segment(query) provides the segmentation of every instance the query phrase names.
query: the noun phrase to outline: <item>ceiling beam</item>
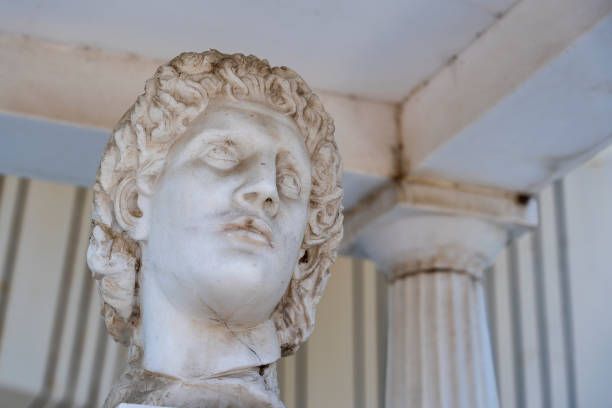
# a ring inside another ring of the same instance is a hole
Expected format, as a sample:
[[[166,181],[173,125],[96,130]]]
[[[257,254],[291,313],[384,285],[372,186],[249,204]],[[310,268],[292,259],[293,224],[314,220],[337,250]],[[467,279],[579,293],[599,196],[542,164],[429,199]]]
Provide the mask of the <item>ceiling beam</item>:
[[[0,110],[6,113],[98,129],[108,132],[143,90],[145,82],[163,62],[130,53],[109,51],[85,46],[68,45],[25,36],[0,32]],[[324,105],[335,121],[337,142],[343,159],[348,182],[355,185],[348,198],[354,202],[396,174],[397,118],[397,110],[394,104],[366,100],[317,90]],[[41,129],[40,124],[31,124],[31,128]],[[83,169],[74,169],[77,178]],[[37,169],[39,174],[45,169]]]
[[[506,194],[508,202],[530,200],[528,195],[571,169],[602,148],[612,137],[612,116],[604,114],[612,110],[612,47],[612,4],[607,0],[522,0],[466,49],[415,91],[400,105],[376,102],[321,91],[317,92],[336,123],[336,137],[344,162],[345,208],[353,210],[347,212],[347,243],[354,240],[368,222],[411,200],[398,193],[399,186],[413,186],[406,191],[439,191],[430,186],[444,186],[441,191],[467,191],[489,203],[489,195]],[[53,138],[40,138],[46,132],[60,134],[65,138],[106,138],[107,132],[142,90],[143,83],[162,62],[137,55],[57,43],[0,32],[0,111],[39,118],[49,121],[66,122],[51,131],[32,123],[24,127],[33,129],[31,143],[47,145],[53,152]],[[60,169],[40,169],[34,166],[50,161],[33,158],[30,165],[35,171],[23,175],[55,172],[57,181],[88,185],[103,143],[75,143],[63,139],[62,143],[82,150],[80,164]],[[4,138],[18,131],[13,123],[16,116],[3,115],[14,131],[3,131]],[[29,142],[23,136],[12,150],[21,152]],[[21,160],[5,161],[17,168],[25,162]],[[86,126],[66,131],[60,127],[69,125]],[[11,143],[3,143],[5,156],[14,158],[6,148]]]
[[[612,138],[612,115],[604,113],[612,111],[612,49],[610,45],[612,2],[608,0],[522,0],[463,51],[408,97],[401,107],[401,139],[403,143],[403,163],[407,163],[405,171],[410,177],[438,179],[515,191],[534,192],[599,151]]]

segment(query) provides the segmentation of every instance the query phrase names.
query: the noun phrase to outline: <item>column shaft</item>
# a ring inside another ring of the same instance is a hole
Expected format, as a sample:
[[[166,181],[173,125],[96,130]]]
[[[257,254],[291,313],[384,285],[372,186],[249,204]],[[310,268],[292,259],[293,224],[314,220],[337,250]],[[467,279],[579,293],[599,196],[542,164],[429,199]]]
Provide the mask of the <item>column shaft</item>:
[[[483,287],[479,279],[461,270],[441,269],[417,272],[394,280],[389,285],[389,329],[386,406],[392,408],[452,408],[495,408],[499,406],[485,308]]]
[[[404,183],[397,193],[408,202],[393,209],[364,228],[355,244],[360,253],[376,262],[380,270],[388,277],[389,323],[386,386],[386,406],[392,408],[498,408],[499,404],[485,308],[485,299],[482,279],[484,270],[493,263],[506,244],[509,231],[518,231],[533,222],[529,206],[511,196],[489,195],[442,188],[423,188]]]

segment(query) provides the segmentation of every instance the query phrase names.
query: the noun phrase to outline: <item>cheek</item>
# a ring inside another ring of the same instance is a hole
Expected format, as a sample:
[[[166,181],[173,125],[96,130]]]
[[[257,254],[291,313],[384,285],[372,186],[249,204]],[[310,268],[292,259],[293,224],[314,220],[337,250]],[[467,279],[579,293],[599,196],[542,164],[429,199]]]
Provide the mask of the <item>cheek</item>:
[[[227,183],[215,182],[209,177],[203,178],[188,174],[168,174],[159,186],[151,203],[151,213],[149,235],[149,245],[152,251],[152,258],[158,266],[167,268],[174,263],[186,266],[190,264],[195,265],[199,264],[214,240],[215,233],[219,229],[217,215],[227,211],[230,194],[226,191]]]
[[[284,213],[283,217],[279,219],[279,228],[283,237],[282,244],[286,260],[285,259],[285,264],[291,264],[291,271],[297,260],[303,240],[308,218],[308,210],[305,203],[303,204],[294,206]]]
[[[215,175],[205,172],[186,169],[167,176],[160,186],[153,202],[152,215],[152,223],[165,223],[168,227],[191,228],[201,226],[215,214],[221,211],[229,205],[229,187],[226,180],[221,180]]]

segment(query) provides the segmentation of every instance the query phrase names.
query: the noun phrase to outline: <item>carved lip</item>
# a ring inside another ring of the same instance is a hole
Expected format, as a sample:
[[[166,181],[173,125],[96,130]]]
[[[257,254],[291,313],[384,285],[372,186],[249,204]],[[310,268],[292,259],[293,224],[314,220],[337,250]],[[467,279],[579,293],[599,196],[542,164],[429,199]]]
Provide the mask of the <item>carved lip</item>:
[[[268,246],[273,248],[272,239],[272,231],[270,226],[265,221],[258,217],[250,215],[239,217],[231,223],[227,224],[223,227],[223,231],[230,232],[239,232],[243,234],[242,237],[251,242],[256,244]]]

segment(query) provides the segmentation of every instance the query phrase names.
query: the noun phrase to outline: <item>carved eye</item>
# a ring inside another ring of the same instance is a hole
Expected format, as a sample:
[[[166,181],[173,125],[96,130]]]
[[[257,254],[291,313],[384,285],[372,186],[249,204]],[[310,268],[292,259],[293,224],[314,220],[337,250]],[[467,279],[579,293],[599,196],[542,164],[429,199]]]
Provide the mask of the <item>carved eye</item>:
[[[277,178],[277,183],[279,191],[282,195],[288,198],[293,199],[297,199],[301,191],[300,184],[297,176],[292,172],[286,172],[278,174],[280,175]]]
[[[218,169],[225,170],[230,169],[239,163],[239,156],[235,148],[230,145],[226,144],[222,144],[211,144],[208,149],[204,156],[204,160],[210,165]]]

